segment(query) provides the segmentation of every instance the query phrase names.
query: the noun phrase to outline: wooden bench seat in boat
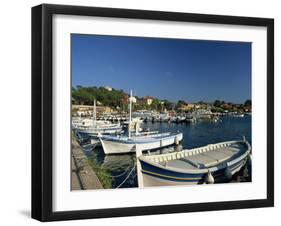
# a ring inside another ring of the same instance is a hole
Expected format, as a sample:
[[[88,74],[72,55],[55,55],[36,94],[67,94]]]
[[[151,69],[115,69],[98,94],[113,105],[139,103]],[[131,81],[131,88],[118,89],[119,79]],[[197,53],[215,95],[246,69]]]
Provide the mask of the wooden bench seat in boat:
[[[184,160],[185,159],[180,159],[176,160],[168,161],[166,164],[166,166],[180,169],[198,169],[198,167],[193,164],[189,162]]]
[[[220,149],[220,152],[228,154],[228,153],[232,153],[232,155],[238,153],[240,151],[239,148],[233,147],[227,147],[229,148],[224,148]]]
[[[225,151],[223,152],[220,150],[215,150],[215,151],[203,153],[203,155],[207,156],[212,159],[216,161],[214,162],[210,162],[206,164],[204,164],[205,167],[209,167],[215,164],[218,164],[222,162],[226,161],[231,158],[234,154],[233,153],[229,151]]]
[[[181,169],[192,169],[210,167],[218,164],[222,162],[226,161],[232,157],[236,154],[238,150],[236,148],[226,147],[222,147],[224,148],[220,148],[213,150],[204,152],[186,157],[178,159],[172,160],[166,162],[165,165],[168,166]]]

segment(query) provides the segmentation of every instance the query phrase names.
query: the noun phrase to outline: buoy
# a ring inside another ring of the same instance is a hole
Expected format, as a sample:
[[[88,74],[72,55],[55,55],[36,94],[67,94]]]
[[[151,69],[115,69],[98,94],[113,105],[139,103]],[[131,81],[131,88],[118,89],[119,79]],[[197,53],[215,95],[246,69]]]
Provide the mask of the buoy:
[[[224,175],[227,180],[231,180],[232,179],[232,175],[231,171],[229,167],[226,167],[224,173]]]
[[[213,184],[215,181],[213,176],[212,175],[210,171],[209,170],[205,180],[207,181],[204,181],[208,184]]]

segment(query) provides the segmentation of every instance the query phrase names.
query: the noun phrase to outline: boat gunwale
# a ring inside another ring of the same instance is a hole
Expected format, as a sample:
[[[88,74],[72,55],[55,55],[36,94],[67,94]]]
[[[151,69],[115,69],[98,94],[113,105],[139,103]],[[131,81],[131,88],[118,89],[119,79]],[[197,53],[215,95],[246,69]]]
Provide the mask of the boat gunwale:
[[[114,124],[110,124],[112,125],[101,125],[103,126],[99,125],[93,126],[92,125],[88,126],[73,126],[74,129],[79,130],[91,130],[106,129],[118,129],[116,128],[120,129],[118,128],[122,129],[122,125]]]
[[[149,139],[144,140],[142,139],[136,140],[138,139],[119,139],[123,137],[117,137],[108,135],[104,136],[100,136],[100,139],[104,140],[102,141],[120,142],[128,144],[132,144],[149,143],[158,142],[162,140],[165,140],[174,138],[174,140],[177,136],[181,136],[181,140],[183,136],[184,135],[180,132],[181,133],[169,133],[169,135],[168,132],[164,134],[168,134],[168,135],[163,136],[162,137],[160,132],[159,136],[155,137],[143,136]],[[125,136],[124,138],[126,138]]]

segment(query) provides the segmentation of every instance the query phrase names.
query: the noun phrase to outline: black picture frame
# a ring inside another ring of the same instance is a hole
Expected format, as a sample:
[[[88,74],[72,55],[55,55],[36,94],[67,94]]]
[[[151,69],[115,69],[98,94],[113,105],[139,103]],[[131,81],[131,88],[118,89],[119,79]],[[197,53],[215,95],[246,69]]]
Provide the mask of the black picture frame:
[[[230,16],[209,15],[171,12],[151,11],[125,9],[72,6],[43,4],[32,8],[32,218],[42,221],[71,220],[75,219],[98,218],[130,216],[140,215],[161,214],[187,212],[236,209],[266,207],[270,207],[274,206],[274,19]],[[56,212],[52,210],[52,143],[52,49],[52,17],[56,14],[124,18],[172,21],[236,25],[261,26],[267,28],[267,151],[267,198],[255,200],[218,202],[205,203],[152,206],[87,210],[79,210]]]

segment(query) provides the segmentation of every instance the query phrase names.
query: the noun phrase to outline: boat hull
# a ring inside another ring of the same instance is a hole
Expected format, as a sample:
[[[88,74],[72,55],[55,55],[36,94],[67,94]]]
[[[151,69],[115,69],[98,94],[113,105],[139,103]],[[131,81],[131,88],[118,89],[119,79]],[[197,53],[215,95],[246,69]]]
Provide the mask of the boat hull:
[[[172,176],[168,174],[165,172],[160,173],[156,173],[152,171],[141,169],[143,184],[144,187],[163,186],[187,185],[204,184],[208,173],[204,173],[200,174],[196,173],[191,173],[183,175],[176,173]],[[225,173],[225,168],[222,168],[212,172],[216,183],[222,182],[227,180],[229,178],[226,178]],[[232,176],[233,175],[240,171],[242,167],[246,164],[246,158],[235,165],[229,167]]]
[[[91,136],[90,139],[91,144],[95,145],[96,146],[101,146],[101,144],[98,136]]]
[[[234,157],[224,161],[218,162],[207,167],[199,166],[198,167],[187,165],[183,168],[175,168],[175,166],[169,166],[166,161],[173,161],[179,159],[181,159],[190,163],[190,159],[181,157],[184,151],[181,153],[173,153],[164,155],[144,156],[137,157],[138,159],[138,179],[140,187],[163,186],[184,185],[210,183],[217,183],[230,181],[232,179],[233,175],[240,171],[246,164],[250,156],[250,152],[251,148],[249,144],[245,141],[245,150],[241,149],[241,154],[238,154]],[[217,158],[218,154],[211,154],[214,149],[206,150],[202,149],[195,149],[189,151],[189,156],[203,155],[206,158],[207,155],[203,154],[209,152],[213,158]],[[221,152],[225,152],[226,143],[224,144],[219,144]],[[242,144],[244,142],[238,141]],[[178,159],[176,156],[180,156]],[[154,158],[154,161],[150,160]],[[168,155],[169,159],[167,160]],[[166,160],[162,159],[166,158]]]
[[[151,150],[168,146],[177,143],[175,142],[180,142],[182,139],[182,134],[180,133],[181,134],[171,135],[167,137],[155,139],[151,139],[147,141],[144,142],[140,140],[130,140],[122,142],[116,140],[100,139],[103,149],[105,154],[118,154],[134,152],[136,151],[136,147],[142,151]]]
[[[122,129],[121,127],[115,127],[111,128],[98,128],[86,130],[80,129],[76,129],[76,132],[80,133],[80,134],[96,136],[100,134],[116,134],[121,133]]]

